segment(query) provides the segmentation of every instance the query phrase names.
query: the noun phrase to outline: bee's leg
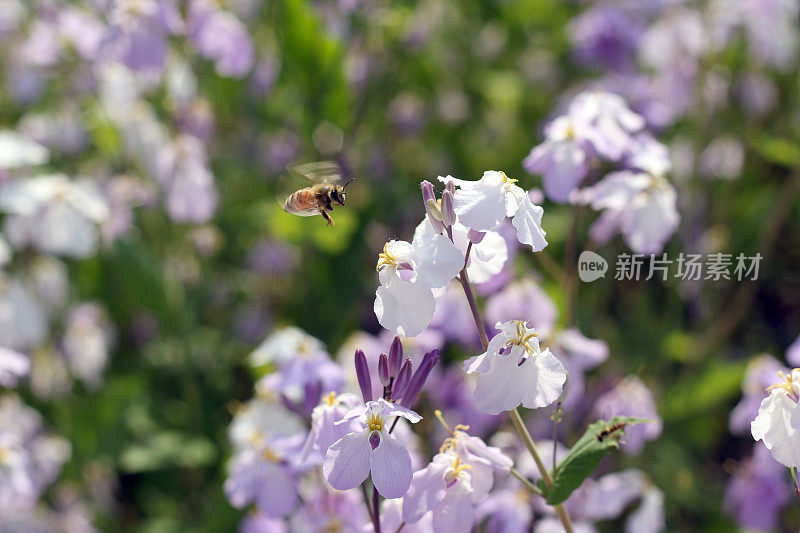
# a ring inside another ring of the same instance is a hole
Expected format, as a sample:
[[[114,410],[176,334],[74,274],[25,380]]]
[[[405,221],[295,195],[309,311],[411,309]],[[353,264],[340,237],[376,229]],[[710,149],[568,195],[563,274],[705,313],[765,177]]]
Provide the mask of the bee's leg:
[[[327,221],[328,225],[332,227],[335,225],[333,220],[332,218],[326,210],[322,209],[320,212],[323,218]]]

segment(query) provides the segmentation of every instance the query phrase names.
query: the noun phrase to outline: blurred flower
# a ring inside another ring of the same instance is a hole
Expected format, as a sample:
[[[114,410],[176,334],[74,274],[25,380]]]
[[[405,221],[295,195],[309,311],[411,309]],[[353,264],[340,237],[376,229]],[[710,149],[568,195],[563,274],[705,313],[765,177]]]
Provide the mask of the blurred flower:
[[[311,494],[304,494],[304,503],[291,519],[291,531],[299,531],[323,533],[330,532],[353,533],[362,533],[366,524],[368,524],[370,519],[358,492],[352,491],[341,492],[333,490],[323,483],[315,483]],[[386,525],[382,515],[382,524],[385,528]]]
[[[99,53],[102,58],[119,60],[127,67],[149,78],[155,78],[161,75],[166,63],[168,51],[168,35],[181,29],[180,15],[173,0],[156,2],[155,0],[122,0],[112,4],[108,18],[110,23],[99,45]]]
[[[751,360],[746,369],[742,384],[744,394],[741,400],[731,412],[729,420],[729,431],[734,434],[744,434],[748,432],[752,420],[757,416],[760,404],[767,395],[766,389],[773,384],[775,375],[781,371],[787,371],[786,367],[769,355],[760,355]]]
[[[501,331],[491,339],[486,352],[465,361],[464,366],[467,373],[478,373],[475,391],[475,405],[480,410],[493,415],[516,408],[520,404],[527,408],[533,409],[546,406],[557,400],[560,395],[567,376],[563,366],[548,349],[540,350],[536,332],[519,319],[495,325]]]
[[[644,29],[641,21],[626,9],[613,3],[598,2],[571,21],[568,29],[574,47],[577,60],[587,66],[594,68],[599,64],[611,69],[623,71],[630,69],[633,65],[633,55]]]
[[[486,305],[485,317],[488,322],[493,323],[505,322],[521,317],[535,325],[537,331],[546,337],[552,332],[557,320],[557,310],[555,305],[547,294],[534,279],[529,277],[520,281],[511,283],[498,293],[488,298]]]
[[[64,174],[54,174],[5,183],[0,188],[0,209],[10,214],[4,221],[5,230],[12,244],[18,249],[30,244],[43,253],[81,258],[94,254],[98,245],[98,225],[106,221],[110,215],[109,206],[95,185],[88,180],[72,181]]]
[[[663,175],[670,167],[667,148],[654,140],[645,137],[629,158],[631,165],[640,170],[627,170],[609,173],[599,183],[572,194],[572,202],[589,204],[595,209],[605,211],[592,228],[592,234],[596,241],[604,242],[617,230],[621,231],[627,245],[636,253],[651,254],[660,252],[677,227],[680,219],[676,206],[676,194],[674,188]]]
[[[27,375],[30,370],[30,361],[27,356],[14,350],[0,347],[0,386],[11,388],[15,387],[19,379]]]
[[[646,441],[653,440],[660,436],[662,429],[662,422],[659,416],[651,392],[640,379],[632,375],[622,380],[615,388],[607,392],[595,401],[594,413],[601,418],[610,419],[616,416],[626,416],[647,419],[653,421],[626,428],[625,437],[621,447],[624,452],[630,454],[636,454],[640,452]]]
[[[789,364],[793,366],[800,366],[800,337],[799,335],[792,344],[788,347],[786,354],[786,359]]]
[[[69,310],[65,331],[62,340],[62,345],[71,373],[90,387],[94,388],[100,384],[102,375],[108,362],[109,354],[114,337],[112,326],[106,315],[105,311],[98,303],[90,302],[76,305]]]
[[[47,148],[25,136],[11,130],[0,130],[0,170],[5,169],[13,169],[28,166],[34,166],[43,164],[47,162],[49,158],[49,152]]]
[[[456,179],[450,176],[438,178],[445,184],[451,182],[458,187],[454,197],[454,208],[460,223],[472,230],[479,231],[491,230],[507,217],[512,218],[512,224],[516,230],[518,242],[531,246],[534,251],[540,251],[546,246],[545,233],[541,226],[542,208],[533,204],[525,191],[515,184],[516,180],[508,178],[505,173],[496,171],[486,171],[479,181],[468,181]]]
[[[49,324],[47,315],[43,306],[30,289],[19,280],[0,276],[0,345],[15,350],[28,351],[38,346],[45,336],[47,332]]]
[[[218,8],[215,3],[210,0],[192,0],[188,10],[187,31],[189,39],[197,48],[201,55],[215,62],[216,71],[220,76],[233,77],[244,77],[252,67],[255,55],[254,45],[241,21],[232,14]]]
[[[780,515],[791,499],[785,480],[786,469],[771,457],[766,447],[757,443],[753,450],[753,455],[745,461],[729,480],[725,493],[724,508],[734,516],[739,527],[746,530],[763,531],[774,531],[780,523]]]
[[[77,109],[70,104],[54,112],[42,113],[29,113],[22,117],[19,123],[19,130],[37,142],[57,152],[69,155],[75,155],[82,151],[88,144],[88,136],[85,128],[81,122],[81,117]]]
[[[209,169],[205,148],[200,140],[190,135],[181,135],[173,142],[159,148],[157,163],[157,176],[165,191],[167,212],[173,221],[199,224],[207,222],[215,213],[218,202],[218,193],[214,183],[214,177]]]
[[[392,417],[402,417],[415,424],[422,418],[414,412],[381,399],[367,403],[364,408],[353,410],[342,420],[346,421],[355,420],[361,425],[361,430],[349,433],[335,442],[329,449],[323,463],[323,474],[332,487],[338,490],[347,490],[359,486],[371,473],[373,485],[384,498],[400,498],[407,492],[412,480],[411,458],[408,451],[388,429]]]
[[[305,443],[302,454],[302,460],[321,463],[331,445],[347,434],[359,430],[358,423],[352,419],[349,423],[339,423],[351,410],[359,406],[360,402],[354,394],[346,393],[338,395],[334,392],[330,392],[312,412],[311,421],[311,428]]]
[[[700,170],[707,176],[713,178],[729,180],[735,179],[739,177],[741,173],[745,155],[742,143],[734,137],[727,135],[713,139],[701,154],[699,162]]]
[[[63,464],[70,455],[70,447],[67,441],[59,437],[44,435],[41,418],[38,412],[25,405],[15,395],[9,394],[0,398],[0,517],[5,513],[4,509],[31,509],[44,489],[56,479]]]
[[[800,405],[800,368],[795,368],[788,375],[778,372],[782,381],[769,387],[770,393],[761,403],[757,416],[750,426],[753,437],[756,441],[763,440],[775,460],[788,467],[800,468]]]

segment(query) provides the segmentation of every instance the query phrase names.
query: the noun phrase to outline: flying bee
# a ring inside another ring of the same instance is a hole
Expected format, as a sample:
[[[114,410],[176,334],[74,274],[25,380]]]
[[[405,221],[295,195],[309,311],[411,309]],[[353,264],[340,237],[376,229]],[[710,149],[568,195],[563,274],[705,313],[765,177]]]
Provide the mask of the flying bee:
[[[615,432],[623,429],[629,424],[625,423],[617,423],[604,428],[603,430],[596,434],[596,438],[598,442],[602,442],[606,438]]]
[[[301,216],[308,216],[321,215],[327,222],[329,226],[334,226],[334,221],[330,215],[335,205],[345,206],[346,198],[345,188],[356,178],[352,178],[342,185],[338,183],[341,179],[339,167],[335,162],[327,161],[301,165],[289,168],[291,171],[317,183],[296,191],[288,196],[283,205],[284,210],[289,213]]]

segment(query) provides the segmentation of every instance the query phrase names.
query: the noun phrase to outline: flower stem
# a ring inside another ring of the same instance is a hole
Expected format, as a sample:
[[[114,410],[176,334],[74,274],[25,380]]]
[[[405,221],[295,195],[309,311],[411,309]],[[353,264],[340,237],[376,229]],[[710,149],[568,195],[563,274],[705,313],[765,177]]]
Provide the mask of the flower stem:
[[[371,504],[370,503],[370,499],[367,490],[366,486],[366,482],[361,484],[361,489],[364,500],[365,505],[368,511],[371,520],[374,524],[375,519]]]
[[[790,470],[792,477],[796,495],[797,499],[800,504],[800,489],[798,486],[794,467],[793,466]]]
[[[527,488],[532,492],[540,496],[544,497],[544,493],[529,480],[520,473],[514,468],[510,468],[510,473],[513,475]]]
[[[481,341],[484,351],[488,348],[488,339],[475,300],[469,281],[466,270],[466,266],[471,248],[471,244],[469,244],[465,256],[465,265],[460,274],[459,279],[470,307]],[[537,466],[548,489],[552,486],[552,481],[544,464],[536,451],[532,438],[524,424],[516,408],[509,412],[516,428],[537,465]],[[573,529],[571,521],[562,504],[553,506],[561,521],[566,533],[573,533]]]
[[[377,490],[373,484],[373,500],[374,518],[373,516],[374,533],[381,533],[380,518],[380,507],[379,494]]]
[[[548,489],[552,488],[553,482],[541,458],[536,450],[532,437],[523,422],[517,409],[516,408],[509,412],[511,418],[517,430],[534,460],[545,484]],[[566,533],[573,533],[573,527],[570,518],[562,504],[558,504],[553,506],[561,521]]]

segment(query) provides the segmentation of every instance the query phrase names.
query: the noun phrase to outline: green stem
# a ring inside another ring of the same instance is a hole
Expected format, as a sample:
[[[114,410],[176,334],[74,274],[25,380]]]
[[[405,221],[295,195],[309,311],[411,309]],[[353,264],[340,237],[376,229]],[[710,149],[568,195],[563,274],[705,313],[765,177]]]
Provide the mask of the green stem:
[[[515,469],[511,468],[510,472],[527,488],[532,492],[542,497],[545,497],[542,491],[526,478]]]
[[[800,504],[800,489],[798,486],[794,467],[793,466],[790,470],[792,477],[796,495],[797,499]]]

